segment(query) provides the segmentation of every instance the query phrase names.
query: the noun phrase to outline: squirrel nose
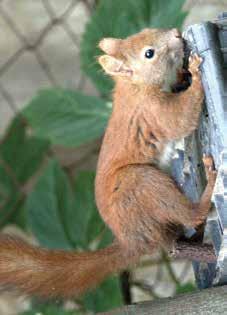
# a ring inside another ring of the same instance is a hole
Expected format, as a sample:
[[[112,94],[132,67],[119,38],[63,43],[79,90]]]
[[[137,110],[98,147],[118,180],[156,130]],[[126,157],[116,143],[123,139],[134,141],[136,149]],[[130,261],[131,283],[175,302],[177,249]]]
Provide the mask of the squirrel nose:
[[[175,29],[172,29],[172,32],[175,37],[179,38],[183,37],[181,35],[181,33],[177,28],[173,28]]]

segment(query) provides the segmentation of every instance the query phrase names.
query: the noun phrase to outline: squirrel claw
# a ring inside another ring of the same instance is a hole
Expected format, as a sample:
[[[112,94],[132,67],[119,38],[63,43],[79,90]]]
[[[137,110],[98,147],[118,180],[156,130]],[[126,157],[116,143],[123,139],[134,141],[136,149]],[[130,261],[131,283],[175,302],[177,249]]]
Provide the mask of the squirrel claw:
[[[211,155],[207,155],[203,154],[203,162],[207,179],[209,183],[210,182],[215,183],[216,178],[217,176],[217,171],[215,169],[214,163],[213,159]]]
[[[203,154],[203,161],[204,167],[210,169],[214,169],[214,162],[212,156],[210,155]]]

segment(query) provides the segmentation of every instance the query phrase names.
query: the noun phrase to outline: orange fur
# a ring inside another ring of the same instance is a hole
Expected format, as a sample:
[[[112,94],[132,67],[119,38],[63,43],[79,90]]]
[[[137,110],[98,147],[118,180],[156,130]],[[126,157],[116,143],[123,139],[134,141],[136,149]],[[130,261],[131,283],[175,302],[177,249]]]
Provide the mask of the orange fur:
[[[4,289],[8,289],[16,288],[27,294],[32,294],[50,298],[53,297],[61,297],[78,296],[88,289],[93,287],[103,280],[109,273],[116,272],[126,265],[123,259],[124,254],[116,243],[104,249],[93,252],[79,253],[66,251],[41,249],[28,244],[21,240],[3,234],[0,239],[0,282]]]
[[[189,135],[197,126],[203,98],[203,93],[198,70],[201,60],[197,55],[191,57],[189,68],[192,75],[192,84],[185,92],[174,94],[166,90],[175,79],[183,63],[183,44],[178,30],[155,30],[147,29],[124,40],[105,39],[99,44],[106,54],[100,57],[99,61],[107,73],[114,77],[116,85],[113,97],[113,111],[105,134],[97,168],[96,185],[96,200],[101,216],[114,233],[116,240],[112,245],[104,249],[93,252],[78,253],[62,251],[54,251],[33,247],[21,241],[6,237],[0,238],[0,285],[18,288],[25,292],[48,297],[77,295],[96,285],[112,272],[117,272],[137,261],[142,254],[151,253],[157,246],[170,247],[176,237],[178,226],[186,225],[194,227],[203,222],[209,210],[211,196],[216,176],[211,166],[212,160],[205,160],[208,183],[199,204],[193,204],[179,189],[173,179],[161,169],[160,162],[166,146],[169,142]],[[147,60],[143,55],[150,46],[154,51],[154,58]]]

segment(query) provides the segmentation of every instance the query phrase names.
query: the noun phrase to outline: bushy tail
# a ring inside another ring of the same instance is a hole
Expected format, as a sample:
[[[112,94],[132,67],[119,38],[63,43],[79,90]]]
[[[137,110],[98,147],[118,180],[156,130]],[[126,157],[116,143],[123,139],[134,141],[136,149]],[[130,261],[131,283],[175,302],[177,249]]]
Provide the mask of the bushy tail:
[[[100,283],[105,277],[114,272],[120,271],[128,266],[136,258],[127,258],[122,248],[115,242],[109,247],[92,252],[83,252],[79,253],[57,250],[49,250],[36,247],[30,245],[21,240],[6,236],[0,236],[0,286],[4,288],[15,288],[25,293],[46,297],[61,297],[78,296],[88,289],[93,287]]]

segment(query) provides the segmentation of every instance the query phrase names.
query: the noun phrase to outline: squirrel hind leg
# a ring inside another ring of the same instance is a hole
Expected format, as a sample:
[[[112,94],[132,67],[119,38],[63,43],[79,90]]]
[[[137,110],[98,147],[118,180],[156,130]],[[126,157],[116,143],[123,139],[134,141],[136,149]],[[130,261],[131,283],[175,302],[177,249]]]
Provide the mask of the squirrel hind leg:
[[[120,184],[117,190],[113,192],[111,199],[111,205],[108,209],[108,215],[104,218],[106,222],[110,227],[117,238],[125,247],[132,248],[136,251],[151,251],[151,248],[162,246],[172,241],[175,237],[176,225],[182,225],[191,218],[187,214],[193,206],[193,205],[181,191],[177,187],[173,179],[155,167],[148,165],[130,165],[118,171],[117,179]]]
[[[194,204],[192,216],[191,221],[191,225],[195,227],[203,223],[205,220],[208,214],[211,207],[211,200],[216,180],[217,174],[217,172],[214,165],[213,158],[210,156],[204,156],[203,159],[204,167],[207,180],[207,184],[198,204]]]
[[[112,205],[110,211],[114,213],[115,219],[107,222],[118,239],[127,245],[128,248],[132,247],[145,250],[147,248],[152,247],[152,244],[165,244],[167,237],[172,238],[173,233],[169,230],[169,226],[173,227],[179,225],[195,227],[204,221],[209,211],[211,204],[211,197],[214,184],[213,175],[208,178],[208,184],[202,196],[199,204],[192,203],[182,192],[172,178],[157,168],[149,165],[132,165],[120,170],[118,177],[120,180],[121,184],[118,190],[112,194]],[[211,173],[214,171],[209,168]]]
[[[213,158],[210,156],[204,156],[203,159],[204,167],[207,180],[207,184],[203,193],[198,203],[192,203],[188,208],[183,217],[184,220],[181,221],[181,224],[191,227],[195,227],[203,223],[206,219],[208,215],[209,211],[211,207],[211,200],[216,180],[217,174],[217,172],[214,165]]]

